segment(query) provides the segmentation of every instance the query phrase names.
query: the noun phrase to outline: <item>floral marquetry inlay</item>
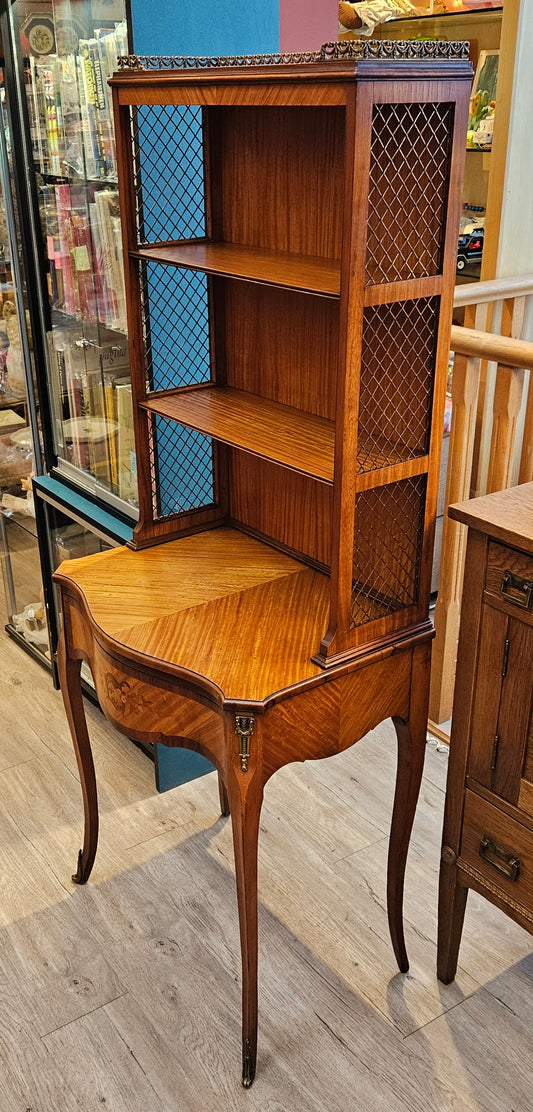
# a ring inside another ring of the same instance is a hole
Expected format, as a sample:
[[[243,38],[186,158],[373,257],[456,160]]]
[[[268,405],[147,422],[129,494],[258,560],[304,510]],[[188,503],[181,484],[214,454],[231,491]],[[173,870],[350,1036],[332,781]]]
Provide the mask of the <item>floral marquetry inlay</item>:
[[[116,711],[123,715],[134,715],[138,713],[142,710],[150,707],[150,702],[146,700],[142,694],[131,687],[130,683],[126,680],[119,680],[110,672],[105,672],[105,688],[108,699]]]

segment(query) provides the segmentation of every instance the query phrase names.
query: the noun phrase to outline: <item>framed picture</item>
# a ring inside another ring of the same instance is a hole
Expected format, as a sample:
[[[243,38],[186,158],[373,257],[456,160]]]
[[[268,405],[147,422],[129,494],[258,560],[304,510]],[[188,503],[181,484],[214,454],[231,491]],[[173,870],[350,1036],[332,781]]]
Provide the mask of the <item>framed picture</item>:
[[[499,50],[482,50],[480,52],[472,89],[467,137],[467,147],[489,151],[492,147],[497,90],[499,55]]]
[[[488,103],[496,101],[499,55],[499,50],[481,50],[479,56],[473,83],[472,92],[472,97],[479,92],[488,94],[487,99]]]

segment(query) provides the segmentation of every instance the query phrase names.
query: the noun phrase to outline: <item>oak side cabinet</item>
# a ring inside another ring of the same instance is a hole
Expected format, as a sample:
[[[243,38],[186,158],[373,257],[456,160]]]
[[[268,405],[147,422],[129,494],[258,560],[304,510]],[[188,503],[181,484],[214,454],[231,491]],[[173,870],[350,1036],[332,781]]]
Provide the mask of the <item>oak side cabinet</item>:
[[[449,515],[469,526],[443,837],[440,882],[438,965],[438,977],[447,984],[455,976],[468,889],[475,889],[528,930],[533,931],[533,482],[453,506]]]

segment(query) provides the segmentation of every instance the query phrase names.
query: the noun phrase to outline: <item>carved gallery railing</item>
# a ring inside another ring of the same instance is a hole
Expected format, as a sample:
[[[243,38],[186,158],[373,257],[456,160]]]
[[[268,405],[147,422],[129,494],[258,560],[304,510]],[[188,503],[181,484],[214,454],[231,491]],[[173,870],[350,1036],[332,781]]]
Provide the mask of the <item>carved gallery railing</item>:
[[[118,69],[155,69],[159,70],[220,68],[230,66],[245,67],[257,65],[283,65],[319,62],[340,59],[368,59],[373,58],[398,60],[431,59],[469,59],[469,41],[405,40],[373,40],[369,41],[327,42],[317,51],[260,54],[224,57],[214,56],[154,56],[130,55],[118,57]]]
[[[480,494],[495,492],[533,479],[533,387],[525,371],[533,369],[533,343],[523,339],[533,307],[533,273],[515,278],[497,279],[457,287],[453,307],[465,309],[464,326],[452,326],[450,347],[455,353],[452,390],[452,420],[446,492],[444,526],[437,602],[434,616],[436,635],[433,647],[429,717],[432,724],[447,722],[452,711],[456,656],[467,528],[447,517],[447,506]]]

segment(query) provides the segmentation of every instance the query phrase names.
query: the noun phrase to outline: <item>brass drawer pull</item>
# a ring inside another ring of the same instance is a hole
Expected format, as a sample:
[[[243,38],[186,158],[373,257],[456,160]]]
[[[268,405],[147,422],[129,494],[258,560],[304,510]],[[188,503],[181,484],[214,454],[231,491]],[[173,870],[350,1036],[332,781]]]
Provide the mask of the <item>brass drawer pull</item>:
[[[533,601],[533,581],[524,578],[506,570],[502,577],[500,589],[502,594],[510,602],[524,609],[532,609]]]
[[[516,857],[513,853],[506,850],[487,835],[484,835],[480,842],[479,849],[480,856],[513,881],[517,880],[520,872],[520,859]]]

